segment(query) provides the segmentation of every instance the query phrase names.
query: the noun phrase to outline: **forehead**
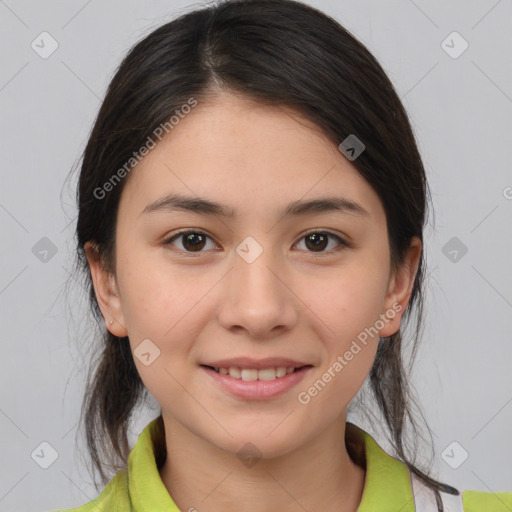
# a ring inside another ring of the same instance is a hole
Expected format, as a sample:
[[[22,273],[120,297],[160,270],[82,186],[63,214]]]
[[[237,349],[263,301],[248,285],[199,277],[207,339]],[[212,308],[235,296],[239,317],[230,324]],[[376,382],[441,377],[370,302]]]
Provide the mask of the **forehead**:
[[[223,93],[207,102],[201,102],[177,124],[131,172],[121,201],[133,203],[141,213],[149,204],[171,192],[212,199],[240,212],[252,206],[267,211],[299,199],[337,194],[361,204],[373,215],[379,213],[380,201],[377,195],[355,168],[340,152],[335,144],[314,124],[289,108],[260,104],[239,95]]]

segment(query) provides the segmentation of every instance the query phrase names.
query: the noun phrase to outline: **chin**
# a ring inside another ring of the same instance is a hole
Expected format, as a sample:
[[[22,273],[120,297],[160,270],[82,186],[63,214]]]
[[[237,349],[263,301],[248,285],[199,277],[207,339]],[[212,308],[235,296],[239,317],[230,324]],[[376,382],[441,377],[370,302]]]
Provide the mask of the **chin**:
[[[306,441],[304,429],[295,429],[291,424],[287,424],[287,420],[283,421],[284,417],[281,415],[274,421],[270,421],[263,422],[252,419],[249,423],[243,422],[236,424],[223,424],[226,429],[233,437],[227,435],[215,436],[215,439],[209,438],[210,442],[227,451],[238,456],[239,458],[245,455],[269,459],[282,456],[287,454],[294,450]]]

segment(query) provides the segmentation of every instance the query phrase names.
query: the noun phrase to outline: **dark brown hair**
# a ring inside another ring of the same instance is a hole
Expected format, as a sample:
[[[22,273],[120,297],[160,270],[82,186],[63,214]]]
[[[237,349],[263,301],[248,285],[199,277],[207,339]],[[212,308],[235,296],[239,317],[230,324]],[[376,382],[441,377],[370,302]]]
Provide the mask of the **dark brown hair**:
[[[351,163],[378,194],[386,214],[392,268],[398,268],[413,236],[422,240],[430,194],[424,168],[406,112],[385,72],[369,51],[334,19],[309,6],[293,0],[235,0],[226,1],[188,13],[156,29],[132,48],[119,66],[109,86],[84,151],[78,184],[77,267],[85,275],[91,308],[102,330],[97,360],[91,366],[81,416],[93,465],[105,484],[110,477],[106,468],[117,469],[126,465],[129,448],[127,432],[133,410],[147,395],[134,363],[128,339],[115,337],[103,327],[103,320],[96,298],[84,249],[86,242],[95,242],[106,269],[115,273],[115,230],[118,205],[126,177],[104,194],[98,192],[147,140],[157,128],[193,97],[199,102],[212,97],[218,89],[239,93],[264,104],[290,107],[314,123],[337,145],[352,133],[365,144],[365,151]],[[424,256],[422,252],[411,296],[399,331],[385,340],[379,340],[377,354],[369,376],[370,389],[381,413],[396,456],[433,489],[458,494],[457,489],[437,481],[417,466],[405,441],[407,422],[417,431],[412,406],[416,406],[403,363],[403,329],[416,311],[415,330],[411,337],[410,370],[415,357],[423,321]],[[160,448],[157,452],[160,462],[165,459],[162,420],[159,416]]]

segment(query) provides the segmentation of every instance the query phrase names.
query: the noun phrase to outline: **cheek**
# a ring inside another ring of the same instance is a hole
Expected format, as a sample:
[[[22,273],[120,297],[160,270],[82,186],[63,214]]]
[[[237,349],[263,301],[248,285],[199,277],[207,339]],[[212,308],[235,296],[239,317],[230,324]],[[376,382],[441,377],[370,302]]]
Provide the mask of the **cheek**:
[[[118,269],[118,277],[122,296],[123,312],[129,336],[135,339],[142,337],[160,340],[171,333],[198,301],[198,296],[204,286],[199,284],[200,280],[193,280],[184,272],[177,272],[168,265],[163,265],[161,259],[157,261],[149,255],[145,256],[125,258],[120,262]]]
[[[194,342],[200,335],[200,331],[204,328],[205,320],[210,318],[214,314],[209,294],[221,278],[209,272],[199,276],[197,268],[178,272],[167,265],[154,261],[150,263],[149,258],[144,258],[145,264],[131,258],[123,261],[118,270],[118,277],[123,296],[123,312],[131,348],[138,371],[145,385],[155,396],[159,396],[159,390],[174,391],[177,397],[182,391],[172,376],[180,383],[186,378],[189,364],[193,359],[191,353],[194,347]],[[145,342],[149,349],[158,355],[150,365],[146,366],[143,360],[137,358]]]
[[[361,333],[375,325],[383,308],[387,284],[384,271],[378,268],[370,269],[365,262],[349,267],[340,268],[338,272],[332,272],[324,279],[313,282],[304,282],[300,295],[308,299],[304,300],[308,307],[321,321],[324,336],[341,350]]]
[[[317,285],[314,289],[311,283],[306,283],[301,292],[309,311],[313,312],[311,323],[316,326],[316,336],[323,341],[325,355],[321,377],[332,390],[324,395],[327,400],[351,399],[358,391],[373,365],[379,341],[379,331],[382,327],[379,321],[383,306],[387,283],[384,269],[375,268],[371,271],[363,260],[360,265],[353,265],[349,270],[347,266],[335,274],[331,274],[329,279],[316,281]]]

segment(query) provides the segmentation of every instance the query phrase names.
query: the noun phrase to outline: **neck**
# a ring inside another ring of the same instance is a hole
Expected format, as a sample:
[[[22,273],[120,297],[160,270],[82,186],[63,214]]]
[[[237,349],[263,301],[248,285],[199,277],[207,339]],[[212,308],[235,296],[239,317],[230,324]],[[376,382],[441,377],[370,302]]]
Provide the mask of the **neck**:
[[[236,454],[227,452],[196,436],[174,421],[165,418],[165,439],[168,456],[160,471],[161,478],[170,495],[180,510],[218,512],[233,509],[233,504],[242,503],[244,512],[300,512],[315,510],[330,512],[356,512],[361,500],[364,486],[365,470],[354,462],[347,451],[345,440],[345,416],[335,421],[319,436],[308,443],[282,456],[269,459],[261,459],[249,467],[242,464]]]

